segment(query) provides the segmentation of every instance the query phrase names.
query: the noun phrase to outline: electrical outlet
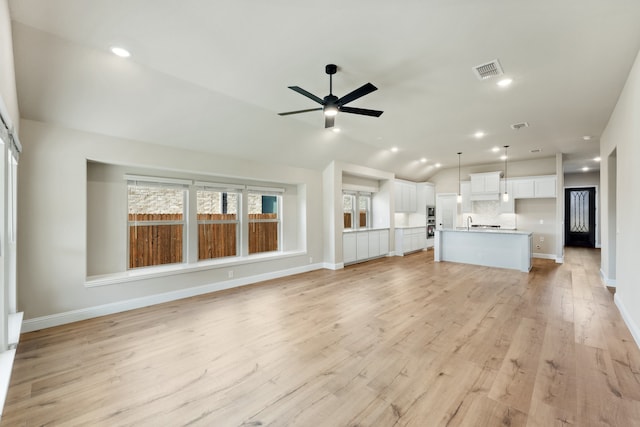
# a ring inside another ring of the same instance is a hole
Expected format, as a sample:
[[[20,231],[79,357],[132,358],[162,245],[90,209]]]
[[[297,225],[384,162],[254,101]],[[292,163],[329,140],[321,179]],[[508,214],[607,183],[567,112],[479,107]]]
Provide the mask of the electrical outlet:
[[[229,270],[231,271],[228,271],[228,278],[233,278],[233,270]]]
[[[313,258],[311,257],[309,257],[309,263],[312,264],[313,262]]]
[[[544,236],[540,236],[539,240],[540,238],[540,242],[544,242]]]

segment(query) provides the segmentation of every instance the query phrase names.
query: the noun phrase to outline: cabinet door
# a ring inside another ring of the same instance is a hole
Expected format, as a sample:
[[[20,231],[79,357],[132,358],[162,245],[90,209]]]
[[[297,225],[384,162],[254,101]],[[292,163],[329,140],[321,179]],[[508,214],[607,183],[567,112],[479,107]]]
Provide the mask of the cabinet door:
[[[471,192],[474,193],[484,193],[485,191],[485,176],[483,175],[471,175]]]
[[[534,183],[534,193],[536,198],[556,198],[556,177],[544,177],[542,178],[535,178]]]
[[[494,193],[499,192],[501,179],[499,174],[488,174],[485,176],[484,183],[484,191],[490,193]]]
[[[380,240],[379,231],[371,231],[367,233],[368,235],[368,257],[373,258],[371,257],[376,257],[380,255]]]
[[[343,263],[349,263],[353,262],[357,260],[357,254],[356,233],[344,233],[343,236]]]
[[[521,179],[513,180],[513,188],[514,198],[534,198],[534,180],[529,178],[525,179]]]
[[[357,260],[363,260],[369,258],[369,254],[368,233],[366,232],[356,232],[357,238],[357,247],[356,252]]]
[[[461,209],[461,213],[472,213],[471,188],[471,183],[467,181],[461,183],[461,192],[462,200]]]
[[[426,205],[433,206],[435,206],[435,186],[432,184],[427,183],[429,184],[425,184],[425,195]]]
[[[417,210],[417,185],[415,184],[407,184],[408,192],[408,194],[407,211],[412,212],[416,212]]]
[[[389,253],[389,230],[380,230],[379,235],[380,239],[379,241],[380,255],[385,255]]]

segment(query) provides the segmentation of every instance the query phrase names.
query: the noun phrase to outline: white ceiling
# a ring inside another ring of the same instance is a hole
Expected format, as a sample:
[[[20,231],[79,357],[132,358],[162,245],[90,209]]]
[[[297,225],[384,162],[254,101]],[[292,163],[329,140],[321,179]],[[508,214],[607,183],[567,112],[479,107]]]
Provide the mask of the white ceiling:
[[[509,159],[520,160],[567,153],[567,168],[598,167],[591,159],[598,155],[599,140],[640,47],[640,2],[636,0],[541,0],[526,2],[507,0],[411,0],[398,2],[364,0],[307,2],[288,0],[257,1],[239,0],[11,0],[19,104],[22,117],[103,134],[243,158],[322,170],[334,158],[392,172],[402,178],[423,181],[435,172],[434,163],[457,168],[457,151],[463,152],[462,165],[494,163],[499,155],[490,151],[492,147],[509,145]],[[295,84],[321,97],[329,93],[325,64],[338,64],[332,91],[340,97],[369,81],[380,89],[354,102],[349,106],[385,110],[380,119],[341,113],[336,119],[339,135],[324,129],[321,111],[282,117],[279,112],[317,107],[314,102],[287,88]],[[495,86],[496,79],[478,81],[471,68],[497,58],[514,82],[507,90]],[[128,59],[117,58],[108,49],[115,44],[127,48],[133,55]],[[509,125],[527,120],[531,127],[514,132]],[[472,135],[480,129],[488,135],[479,141]]]

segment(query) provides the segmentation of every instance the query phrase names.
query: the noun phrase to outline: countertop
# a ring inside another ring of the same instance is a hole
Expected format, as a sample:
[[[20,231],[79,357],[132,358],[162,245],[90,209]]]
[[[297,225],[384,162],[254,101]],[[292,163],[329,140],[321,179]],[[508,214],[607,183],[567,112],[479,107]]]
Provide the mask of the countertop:
[[[523,230],[503,229],[469,228],[471,229],[463,228],[457,229],[441,229],[435,231],[448,232],[475,233],[481,233],[504,234],[529,235],[533,234],[532,232]]]
[[[373,228],[363,228],[345,229],[344,228],[343,233],[350,233],[363,232],[367,232],[381,230],[389,230],[389,227],[375,227]]]

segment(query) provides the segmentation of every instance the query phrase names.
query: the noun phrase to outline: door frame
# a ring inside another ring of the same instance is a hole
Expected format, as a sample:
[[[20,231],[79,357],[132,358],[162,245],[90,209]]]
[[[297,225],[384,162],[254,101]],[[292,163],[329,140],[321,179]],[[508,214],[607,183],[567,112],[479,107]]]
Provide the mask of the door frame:
[[[594,247],[599,249],[601,247],[600,236],[600,215],[599,202],[600,204],[599,195],[599,185],[593,184],[588,185],[581,185],[565,186],[562,193],[565,193],[567,189],[586,188],[595,188],[595,245]],[[564,223],[566,216],[566,203],[563,203],[563,214],[562,219],[563,223]],[[566,228],[567,224],[563,224],[563,237],[566,235]]]

